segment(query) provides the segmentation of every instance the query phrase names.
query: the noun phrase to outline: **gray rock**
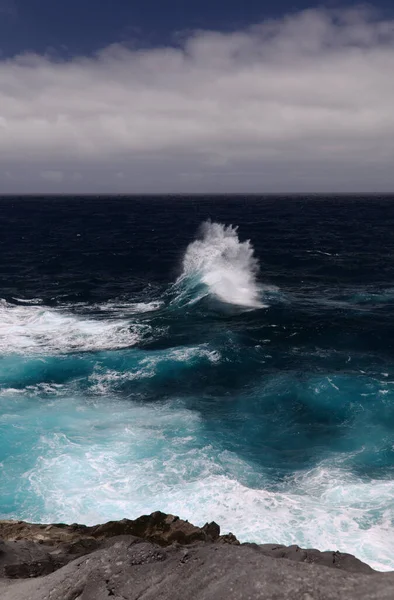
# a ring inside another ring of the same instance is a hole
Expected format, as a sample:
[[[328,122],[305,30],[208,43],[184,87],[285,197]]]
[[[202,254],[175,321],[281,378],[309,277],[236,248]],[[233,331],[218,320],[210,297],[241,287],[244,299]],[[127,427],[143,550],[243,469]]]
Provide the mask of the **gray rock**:
[[[303,562],[311,564],[319,564],[324,566],[342,569],[349,572],[364,573],[368,574],[375,572],[372,568],[352,555],[345,553],[341,553],[337,551],[331,552],[323,552],[313,549],[302,549],[296,545],[288,547],[281,545],[264,544],[257,547],[261,552],[268,556],[276,558],[284,558],[298,562]]]
[[[110,598],[117,600],[291,600],[394,600],[394,573],[384,574],[378,573],[351,555],[270,544],[240,544],[233,534],[220,535],[220,528],[215,522],[200,528],[171,515],[157,512],[132,521],[126,520],[91,527],[75,524],[37,525],[16,521],[0,521],[0,579],[0,600],[102,600]]]
[[[338,568],[334,569],[318,565],[267,556],[263,550],[246,545],[200,544],[186,548],[180,546],[164,548],[151,543],[124,537],[107,542],[108,546],[76,560],[47,576],[16,583],[2,589],[2,600],[115,600],[325,600],[392,600],[394,596],[394,574],[360,573],[350,573]]]

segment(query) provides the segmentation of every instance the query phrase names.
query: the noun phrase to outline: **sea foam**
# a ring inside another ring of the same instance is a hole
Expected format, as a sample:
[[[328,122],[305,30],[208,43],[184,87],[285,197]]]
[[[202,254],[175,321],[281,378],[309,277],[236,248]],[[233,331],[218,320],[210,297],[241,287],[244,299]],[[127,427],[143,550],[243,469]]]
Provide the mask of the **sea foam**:
[[[0,299],[0,355],[6,355],[11,353],[28,354],[50,354],[123,348],[134,346],[150,328],[147,324],[130,323],[127,319],[101,319],[85,318],[62,309],[50,309],[44,306],[30,305],[15,305]]]
[[[10,454],[4,462],[4,476],[0,485],[1,494],[11,493],[31,500],[19,506],[17,512],[3,513],[3,517],[45,522],[79,522],[94,524],[112,519],[131,518],[157,510],[175,513],[201,526],[210,519],[220,523],[224,532],[232,531],[240,540],[267,543],[295,544],[327,550],[351,551],[377,569],[386,570],[393,568],[392,554],[394,550],[391,521],[394,517],[392,499],[394,482],[374,480],[368,482],[349,473],[341,465],[342,455],[321,462],[313,469],[297,472],[275,490],[271,486],[249,487],[244,481],[254,470],[255,466],[232,452],[224,451],[207,436],[203,417],[174,401],[149,406],[112,400],[90,403],[70,398],[53,397],[53,402],[42,405],[17,396],[13,401],[9,395],[9,410],[2,415],[2,422],[13,423],[17,430],[9,430],[5,438],[18,436],[22,441],[29,431],[30,451],[22,459]],[[30,425],[33,420],[39,430],[33,434]],[[55,421],[61,425],[50,430],[47,425]]]

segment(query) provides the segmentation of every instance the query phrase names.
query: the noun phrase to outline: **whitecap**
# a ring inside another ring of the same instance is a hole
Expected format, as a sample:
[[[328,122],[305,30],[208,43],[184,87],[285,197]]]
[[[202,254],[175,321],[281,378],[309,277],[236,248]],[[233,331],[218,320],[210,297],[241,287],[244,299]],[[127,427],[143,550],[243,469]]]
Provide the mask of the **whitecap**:
[[[266,306],[262,301],[263,287],[257,280],[259,269],[258,261],[254,254],[253,246],[249,240],[240,243],[237,227],[229,226],[209,221],[201,225],[199,237],[189,245],[185,253],[182,264],[183,270],[176,283],[178,287],[186,286],[186,294],[181,292],[178,298],[182,299],[182,294],[187,296],[188,288],[194,288],[194,292],[188,303],[196,302],[206,295],[210,295],[225,303],[248,308],[261,308]],[[198,290],[199,285],[203,288]]]
[[[28,305],[17,306],[0,299],[0,353],[5,356],[13,353],[32,354],[48,354],[125,348],[136,345],[151,330],[150,325],[114,319],[87,319],[60,309],[50,309],[43,306]]]

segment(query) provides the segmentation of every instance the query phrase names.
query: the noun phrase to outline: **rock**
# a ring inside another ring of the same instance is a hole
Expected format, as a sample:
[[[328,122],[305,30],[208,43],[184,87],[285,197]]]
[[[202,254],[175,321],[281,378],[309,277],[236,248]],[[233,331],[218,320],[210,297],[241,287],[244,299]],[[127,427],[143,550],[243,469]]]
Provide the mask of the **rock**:
[[[10,578],[24,578],[41,576],[51,573],[66,563],[57,564],[50,554],[50,548],[44,548],[34,542],[27,540],[17,542],[6,542],[2,541],[0,544],[0,576]]]
[[[247,545],[203,543],[183,548],[177,545],[165,548],[133,537],[130,544],[126,537],[107,540],[108,546],[76,560],[52,574],[40,578],[19,582],[11,586],[0,586],[2,600],[115,600],[326,600],[391,600],[394,596],[394,574],[377,574],[351,573],[318,565],[266,556],[262,551]]]
[[[220,535],[220,526],[213,522],[199,528],[172,515],[157,512],[136,519],[117,521],[91,527],[75,524],[34,525],[18,521],[0,521],[0,600],[103,600],[112,597],[116,600],[225,600],[245,600],[249,599],[283,600],[296,598],[303,600],[386,600],[394,598],[394,574],[380,574],[351,555],[270,544],[240,544],[233,534]]]
[[[51,525],[31,524],[20,521],[4,520],[0,522],[0,539],[7,541],[29,540],[38,543],[53,545],[61,543],[72,543],[82,538],[91,537],[88,532],[89,527],[83,526],[69,526],[61,524]]]
[[[115,521],[91,527],[75,524],[70,525],[60,524],[31,524],[20,521],[0,521],[0,577],[15,578],[27,578],[41,576],[51,573],[78,557],[88,554],[102,547],[104,541],[123,536],[139,538],[153,542],[161,546],[167,546],[175,543],[187,545],[199,542],[217,542],[235,544],[239,543],[233,535],[220,536],[220,527],[215,523],[210,523],[201,528],[195,526],[172,515],[156,512],[148,516],[143,516],[135,520]]]
[[[322,552],[312,549],[305,550],[295,545],[288,547],[280,545],[274,545],[267,544],[258,546],[259,550],[264,554],[276,558],[284,558],[298,562],[303,562],[311,564],[318,564],[326,566],[345,570],[349,572],[364,573],[374,573],[374,570],[368,565],[353,556],[349,554],[337,552]]]
[[[239,543],[233,535],[220,536],[220,527],[215,523],[206,524],[203,528],[197,527],[172,515],[168,515],[161,512],[155,512],[150,515],[142,516],[135,520],[128,520],[114,521],[101,525],[90,527],[75,524],[68,526],[63,524],[45,525],[37,525],[25,523],[21,521],[0,521],[0,538],[8,541],[27,540],[49,545],[70,544],[70,549],[74,548],[76,552],[80,552],[82,543],[87,545],[91,544],[94,550],[94,541],[101,540],[121,535],[131,535],[151,541],[163,546],[169,545],[175,542],[186,545],[200,541],[204,542],[220,540],[224,543]]]
[[[94,538],[101,539],[123,534],[133,535],[156,543],[163,546],[169,545],[175,542],[182,544],[190,544],[199,541],[208,541],[212,539],[211,535],[214,529],[217,539],[220,534],[220,527],[218,534],[212,523],[205,528],[207,529],[197,527],[172,515],[167,515],[160,512],[155,512],[148,516],[143,516],[133,521],[124,520],[117,522],[112,522],[93,528],[90,533]]]
[[[116,522],[112,522],[93,528],[89,528],[89,534],[98,540],[116,535],[133,535],[156,543],[163,546],[167,546],[175,542],[185,545],[191,544],[200,541],[204,542],[211,541],[217,541],[220,537],[220,527],[214,522],[207,524],[202,528],[197,527],[172,515],[168,515],[161,512],[155,512],[148,516],[143,516],[133,521],[125,520]],[[222,536],[224,541],[231,543],[238,543],[235,537]]]
[[[202,530],[206,533],[207,537],[213,541],[217,541],[220,536],[220,526],[214,522],[210,522],[212,523],[207,523],[203,526]]]

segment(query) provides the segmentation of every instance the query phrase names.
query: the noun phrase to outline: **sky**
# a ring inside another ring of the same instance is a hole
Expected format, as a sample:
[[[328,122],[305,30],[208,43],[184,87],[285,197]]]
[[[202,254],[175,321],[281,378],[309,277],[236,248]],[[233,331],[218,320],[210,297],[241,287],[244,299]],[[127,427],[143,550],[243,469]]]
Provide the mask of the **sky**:
[[[67,4],[48,0],[0,0],[0,193],[211,193],[394,192],[394,10],[386,0],[372,6],[337,2],[316,5],[300,0],[257,1],[203,0],[193,3],[177,0],[68,0]]]

